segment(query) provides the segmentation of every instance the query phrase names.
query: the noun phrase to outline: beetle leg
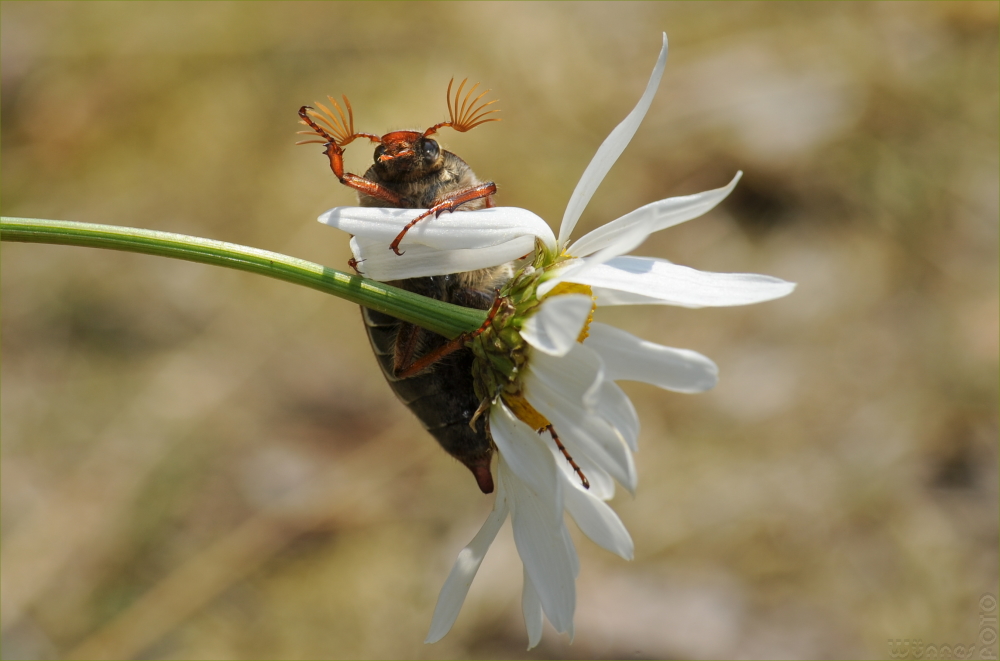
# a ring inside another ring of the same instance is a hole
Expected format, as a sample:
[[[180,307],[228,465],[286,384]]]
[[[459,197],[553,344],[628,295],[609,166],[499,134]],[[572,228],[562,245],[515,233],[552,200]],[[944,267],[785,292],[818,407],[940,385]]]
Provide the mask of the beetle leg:
[[[413,357],[416,352],[423,329],[412,324],[402,323],[399,328],[395,345],[395,351],[393,359],[393,374],[399,378],[405,378],[412,375],[407,373],[408,368],[414,365]]]
[[[425,212],[413,219],[403,228],[390,245],[390,249],[397,255],[403,254],[399,249],[399,244],[407,232],[418,222],[432,215],[436,217],[445,212],[452,212],[463,204],[485,198],[487,207],[493,206],[490,196],[496,193],[497,189],[493,181],[458,190],[434,205]],[[344,181],[346,185],[351,185]]]
[[[336,142],[331,140],[325,144],[324,154],[328,156],[331,168],[338,180],[343,181],[345,175],[343,165],[343,156],[344,150]]]
[[[362,193],[387,203],[385,206],[394,207],[404,207],[404,200],[401,196],[387,188],[377,183],[373,182],[351,173],[345,173],[340,179],[341,183]]]
[[[324,153],[329,158],[332,171],[341,183],[371,197],[375,198],[387,203],[387,206],[403,206],[403,200],[400,195],[377,183],[351,173],[344,173],[343,156],[344,150],[334,142],[327,142]]]
[[[394,373],[397,378],[402,379],[408,378],[417,374],[427,369],[440,360],[454,352],[462,348],[467,340],[464,333],[463,334],[431,351],[415,360],[405,367],[402,367],[403,357],[396,353],[401,359],[400,364],[394,365]],[[411,351],[406,358],[412,357]]]
[[[557,447],[574,470],[579,478],[583,487],[588,490],[590,485],[582,470],[579,466],[573,459],[565,447],[560,440],[551,424],[538,431],[541,432],[548,431],[553,439]]]
[[[479,335],[491,326],[495,316],[505,300],[498,296],[495,300],[484,323],[475,331],[463,333],[451,340],[422,356],[403,369],[403,363],[397,348],[397,361],[394,365],[394,373],[397,378],[407,378],[415,375],[423,371],[445,357],[464,347],[467,343]],[[408,347],[407,360],[413,353],[413,349]],[[396,346],[400,346],[399,339]]]

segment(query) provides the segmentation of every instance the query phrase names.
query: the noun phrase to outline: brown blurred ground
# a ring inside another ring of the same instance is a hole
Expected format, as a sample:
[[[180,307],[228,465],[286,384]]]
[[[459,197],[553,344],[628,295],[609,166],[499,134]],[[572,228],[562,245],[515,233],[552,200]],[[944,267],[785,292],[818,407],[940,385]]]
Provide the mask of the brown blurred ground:
[[[443,141],[500,188],[499,203],[531,208],[557,225],[572,188],[597,146],[639,98],[665,29],[672,45],[662,86],[644,125],[589,206],[578,234],[655,199],[718,187],[744,169],[737,192],[712,214],[652,237],[639,251],[707,270],[765,272],[800,283],[788,299],[745,309],[616,309],[602,317],[656,342],[698,350],[717,360],[723,377],[715,391],[693,398],[626,383],[642,418],[639,494],[614,502],[636,541],[636,561],[627,563],[578,538],[582,569],[575,642],[548,630],[542,645],[527,655],[519,607],[520,566],[508,532],[492,549],[452,634],[432,647],[422,643],[441,581],[490,508],[465,470],[439,450],[381,381],[354,306],[292,285],[199,265],[88,249],[19,244],[2,247],[2,652],[5,658],[696,657],[889,657],[889,638],[952,646],[977,641],[981,594],[997,591],[998,145],[998,4],[568,4],[2,3],[3,214],[128,225],[194,234],[277,250],[343,269],[348,238],[314,221],[327,208],[354,202],[332,176],[318,147],[294,147],[297,107],[330,94],[351,96],[358,130],[380,133],[442,121],[447,79],[468,76],[494,89],[505,120]],[[361,143],[348,149],[348,168],[364,171],[371,149]]]

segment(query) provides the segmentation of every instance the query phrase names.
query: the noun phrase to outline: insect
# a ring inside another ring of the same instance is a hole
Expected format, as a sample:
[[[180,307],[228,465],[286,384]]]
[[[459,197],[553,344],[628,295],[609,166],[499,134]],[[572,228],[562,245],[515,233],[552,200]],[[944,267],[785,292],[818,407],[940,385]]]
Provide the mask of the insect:
[[[467,78],[452,97],[452,79],[446,93],[450,121],[436,124],[422,132],[413,130],[395,131],[382,136],[354,131],[353,110],[346,96],[342,97],[347,115],[336,100],[328,96],[336,114],[323,104],[316,103],[322,112],[304,105],[299,111],[301,122],[312,130],[299,132],[319,137],[298,144],[322,143],[332,171],[341,183],[357,191],[360,206],[428,209],[405,227],[387,248],[402,255],[399,245],[408,230],[420,220],[446,212],[494,207],[492,196],[497,191],[495,183],[480,181],[465,161],[441,147],[431,136],[447,126],[462,133],[499,118],[487,116],[498,111],[487,107],[496,101],[479,103],[488,90],[473,98],[478,82],[462,96]],[[424,426],[447,452],[469,468],[483,493],[492,493],[494,486],[490,466],[493,448],[484,417],[475,415],[480,403],[473,390],[473,352],[464,347],[436,359],[449,340],[429,331],[362,306],[362,315],[372,347],[385,377],[399,399],[415,413]],[[497,290],[513,276],[512,262],[495,267],[468,272],[400,280],[389,283],[412,292],[454,304],[486,310],[493,306]],[[344,171],[343,148],[359,137],[375,143],[374,164],[361,176]]]

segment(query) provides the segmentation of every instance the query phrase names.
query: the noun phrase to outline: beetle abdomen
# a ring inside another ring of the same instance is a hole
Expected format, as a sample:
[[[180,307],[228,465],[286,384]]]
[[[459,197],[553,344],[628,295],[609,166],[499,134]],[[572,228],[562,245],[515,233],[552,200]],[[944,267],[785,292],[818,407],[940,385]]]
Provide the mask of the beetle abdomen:
[[[485,415],[478,419],[474,428],[469,425],[479,404],[474,391],[472,371],[473,353],[464,347],[436,362],[423,372],[406,378],[398,378],[394,372],[398,339],[402,333],[418,332],[418,346],[413,356],[414,360],[447,342],[445,338],[368,308],[362,308],[362,314],[372,347],[384,376],[396,395],[418,418],[426,429],[448,453],[470,468],[484,494],[492,492],[493,484],[490,468],[492,442],[486,430]],[[433,278],[419,278],[394,283],[408,289],[425,290]]]

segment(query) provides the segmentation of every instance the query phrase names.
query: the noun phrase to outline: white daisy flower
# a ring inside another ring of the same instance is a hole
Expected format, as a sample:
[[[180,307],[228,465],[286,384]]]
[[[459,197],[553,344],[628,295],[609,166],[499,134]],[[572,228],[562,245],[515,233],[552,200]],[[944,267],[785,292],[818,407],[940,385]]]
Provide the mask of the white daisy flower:
[[[405,235],[403,255],[397,256],[387,247],[405,225],[423,210],[340,207],[323,214],[319,221],[352,233],[351,248],[363,275],[382,281],[470,271],[513,261],[539,247],[532,264],[522,269],[502,293],[511,303],[476,341],[483,352],[498,338],[504,338],[511,353],[521,353],[520,368],[476,378],[486,391],[490,431],[498,452],[496,505],[483,527],[458,558],[439,596],[427,642],[439,641],[452,627],[483,557],[509,513],[517,548],[524,566],[522,605],[531,648],[540,642],[543,613],[558,631],[572,634],[578,560],[564,520],[565,510],[592,541],[628,560],[633,556],[632,539],[607,502],[613,495],[616,481],[634,494],[637,477],[632,455],[637,449],[639,422],[633,405],[615,381],[633,379],[685,394],[705,391],[715,385],[718,367],[703,354],[650,343],[612,326],[589,322],[595,305],[666,304],[690,307],[745,305],[789,295],[795,284],[765,275],[702,272],[657,258],[626,255],[655,232],[705,214],[731,193],[742,173],[721,189],[654,202],[602,226],[574,242],[568,239],[589,199],[631,139],[652,102],[666,63],[667,35],[645,92],[635,108],[601,145],[569,200],[557,240],[545,222],[529,210],[500,207],[422,220]],[[521,344],[509,345],[511,326]]]

